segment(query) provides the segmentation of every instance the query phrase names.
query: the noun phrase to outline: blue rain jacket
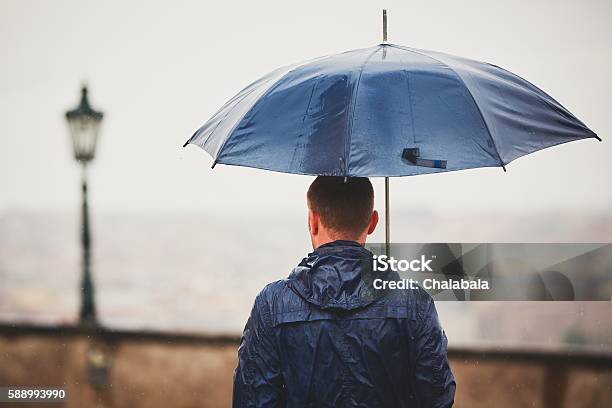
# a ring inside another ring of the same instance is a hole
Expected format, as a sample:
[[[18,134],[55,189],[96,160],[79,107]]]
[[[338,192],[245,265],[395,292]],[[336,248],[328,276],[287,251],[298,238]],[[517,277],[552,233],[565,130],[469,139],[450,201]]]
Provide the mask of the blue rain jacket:
[[[372,253],[357,243],[349,241],[335,241],[318,248],[300,263],[287,278],[267,285],[257,297],[243,334],[238,354],[239,361],[234,376],[233,407],[451,407],[454,401],[455,381],[447,361],[447,339],[440,325],[432,298],[423,290],[374,290],[373,278],[391,279],[390,272],[372,272]]]

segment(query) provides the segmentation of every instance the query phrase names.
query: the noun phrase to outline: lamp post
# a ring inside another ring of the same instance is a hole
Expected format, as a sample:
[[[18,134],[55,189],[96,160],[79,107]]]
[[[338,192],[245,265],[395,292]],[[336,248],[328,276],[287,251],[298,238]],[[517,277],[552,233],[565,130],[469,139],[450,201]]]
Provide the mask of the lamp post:
[[[82,225],[81,229],[82,263],[81,299],[80,312],[80,324],[92,326],[97,325],[94,290],[91,274],[91,244],[87,195],[87,165],[94,159],[96,146],[100,125],[104,114],[94,110],[89,103],[87,86],[82,87],[80,103],[75,109],[66,112],[66,117],[69,127],[75,158],[82,168]]]

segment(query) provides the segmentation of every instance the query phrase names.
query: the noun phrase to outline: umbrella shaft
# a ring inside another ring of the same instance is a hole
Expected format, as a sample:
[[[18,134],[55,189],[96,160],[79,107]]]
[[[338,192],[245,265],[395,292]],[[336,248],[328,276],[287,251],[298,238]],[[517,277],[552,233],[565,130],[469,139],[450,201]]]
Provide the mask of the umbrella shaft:
[[[389,196],[389,177],[385,177],[385,245],[386,255],[390,257],[390,219]]]

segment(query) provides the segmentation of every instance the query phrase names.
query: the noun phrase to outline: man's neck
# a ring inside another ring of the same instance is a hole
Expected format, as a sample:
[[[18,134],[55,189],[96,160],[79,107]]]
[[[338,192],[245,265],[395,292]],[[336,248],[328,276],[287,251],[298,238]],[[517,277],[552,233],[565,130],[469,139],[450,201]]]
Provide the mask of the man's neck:
[[[335,237],[330,237],[327,239],[322,240],[318,241],[315,244],[313,241],[313,247],[316,249],[324,245],[337,241],[349,241],[358,243],[363,246],[364,244],[365,246],[365,236],[363,237],[359,237],[357,238],[353,237],[339,236],[341,237],[333,236]]]

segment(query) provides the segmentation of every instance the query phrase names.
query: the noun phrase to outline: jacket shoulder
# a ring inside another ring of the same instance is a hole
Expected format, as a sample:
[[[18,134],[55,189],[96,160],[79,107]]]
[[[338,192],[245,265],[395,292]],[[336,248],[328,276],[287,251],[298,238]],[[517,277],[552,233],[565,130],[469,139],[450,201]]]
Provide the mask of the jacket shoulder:
[[[282,279],[270,283],[265,286],[259,293],[256,298],[257,299],[264,302],[269,303],[273,302],[276,297],[280,294],[282,294],[285,289],[288,289],[286,279]]]
[[[255,302],[255,307],[269,315],[270,322],[273,327],[283,323],[308,320],[306,316],[318,319],[331,317],[331,313],[313,307],[295,291],[291,287],[291,278],[283,279],[270,283],[264,287],[258,295]]]
[[[302,298],[293,291],[289,286],[289,279],[282,279],[270,283],[265,286],[256,297],[256,304],[259,303],[261,305],[265,303],[272,313],[280,313],[303,305]]]

